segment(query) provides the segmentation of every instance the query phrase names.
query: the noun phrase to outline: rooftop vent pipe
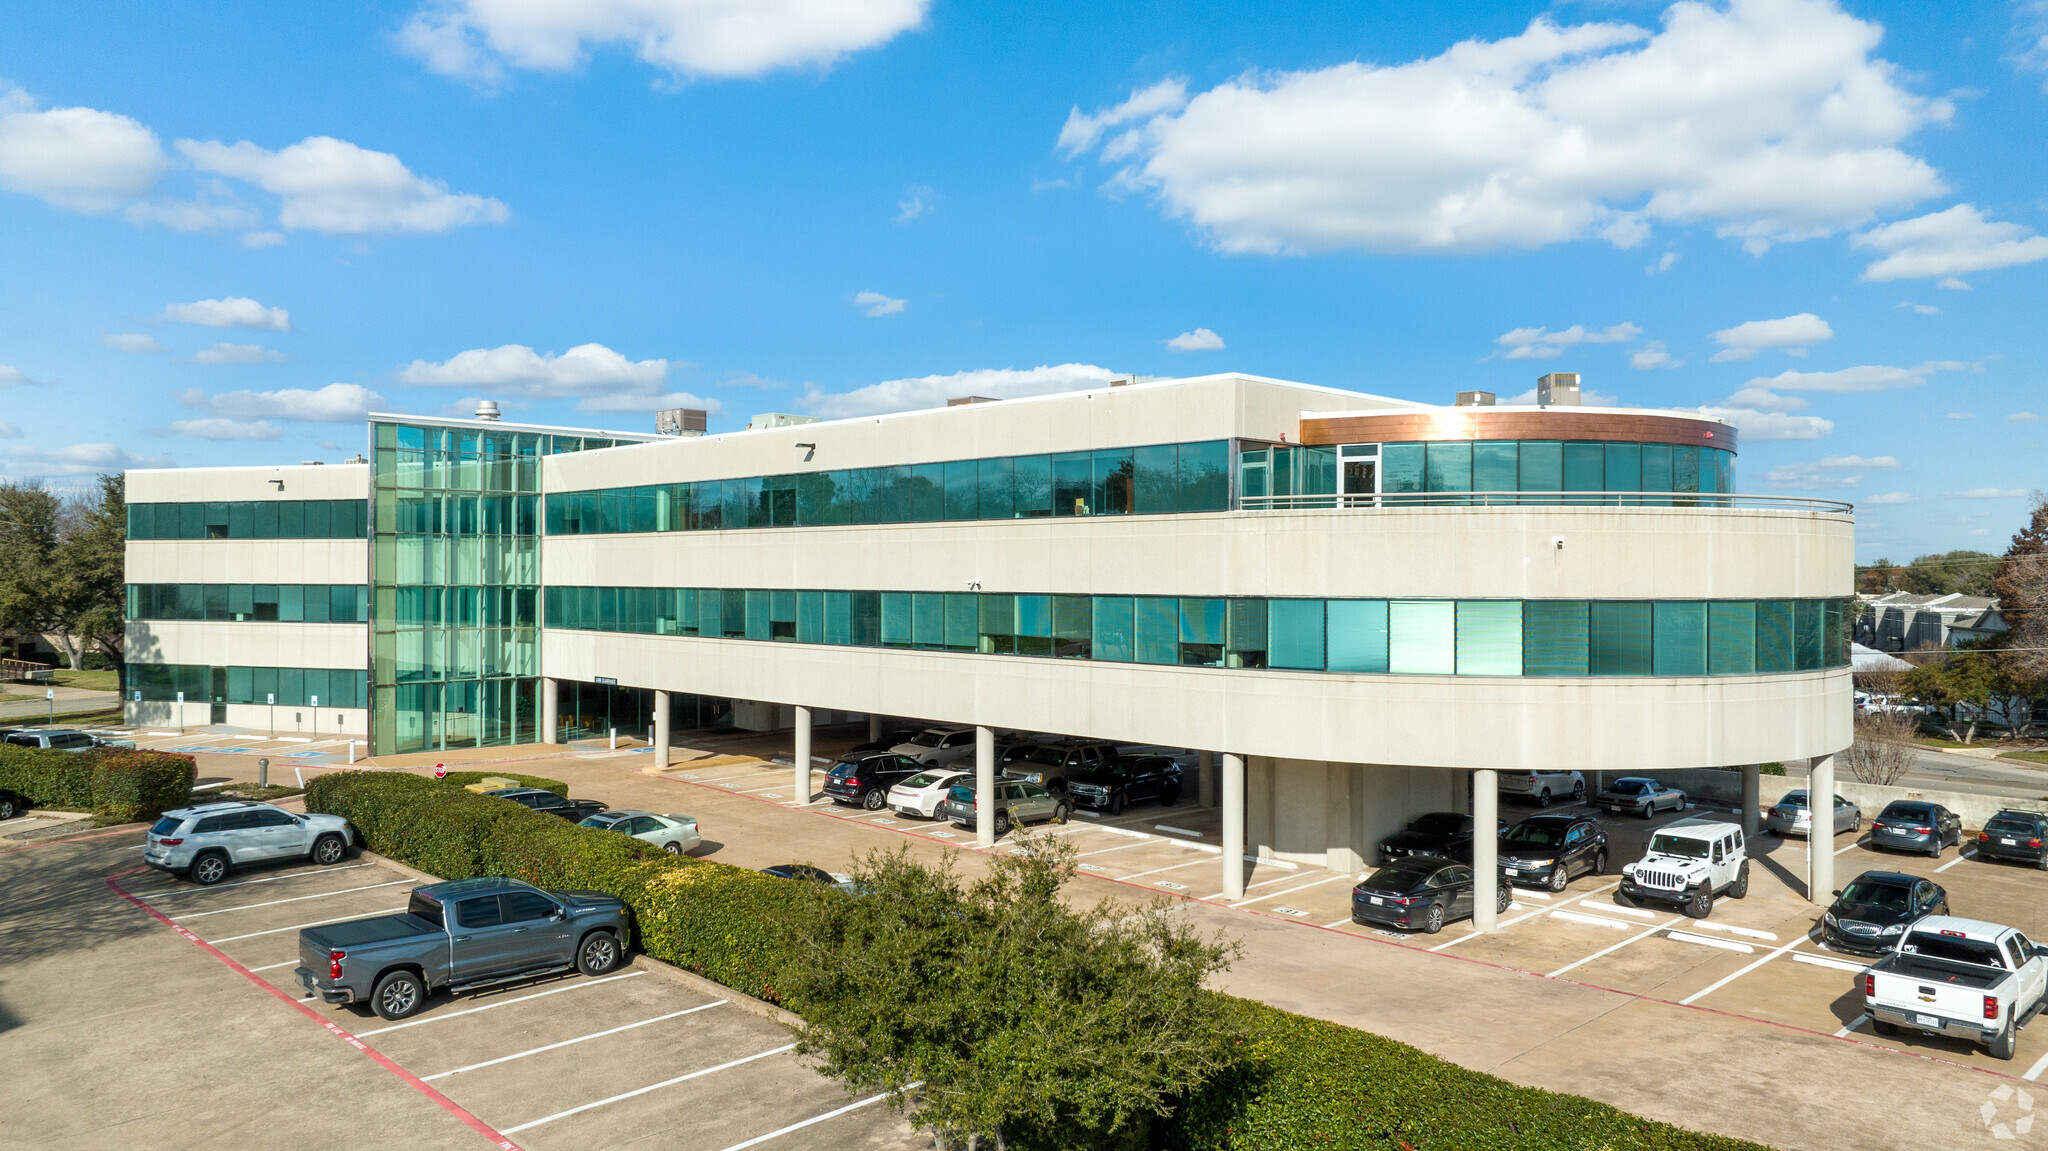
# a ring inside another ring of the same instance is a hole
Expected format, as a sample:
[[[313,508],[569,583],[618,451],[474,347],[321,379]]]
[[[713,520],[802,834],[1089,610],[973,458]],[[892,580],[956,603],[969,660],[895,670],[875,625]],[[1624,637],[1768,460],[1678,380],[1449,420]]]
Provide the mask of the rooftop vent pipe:
[[[495,422],[500,421],[500,411],[497,402],[490,400],[479,400],[474,418],[480,421]]]

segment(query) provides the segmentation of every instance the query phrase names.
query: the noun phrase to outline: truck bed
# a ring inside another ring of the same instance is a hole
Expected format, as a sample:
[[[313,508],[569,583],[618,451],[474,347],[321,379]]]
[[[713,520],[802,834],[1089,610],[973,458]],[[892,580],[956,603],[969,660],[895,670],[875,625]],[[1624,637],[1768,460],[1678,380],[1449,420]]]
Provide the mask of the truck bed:
[[[302,929],[301,938],[303,943],[311,944],[323,950],[342,950],[416,936],[442,936],[443,930],[439,925],[409,914],[402,913],[374,917]]]
[[[1913,954],[1894,953],[1873,966],[1872,971],[1922,982],[1981,991],[1990,989],[2003,982],[2012,973],[1978,965]]]

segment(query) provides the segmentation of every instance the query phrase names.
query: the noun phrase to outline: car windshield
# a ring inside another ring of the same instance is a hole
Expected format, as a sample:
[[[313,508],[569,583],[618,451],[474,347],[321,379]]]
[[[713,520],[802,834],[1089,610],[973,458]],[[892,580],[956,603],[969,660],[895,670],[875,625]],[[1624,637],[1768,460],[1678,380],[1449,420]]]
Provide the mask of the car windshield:
[[[168,836],[175,832],[183,821],[181,817],[165,816],[157,821],[150,830],[150,834],[161,836]]]
[[[608,813],[589,816],[579,822],[579,826],[600,829],[610,829],[614,823],[623,821],[626,817]]]
[[[1530,823],[1523,823],[1509,829],[1501,838],[1502,843],[1542,847],[1552,847],[1563,843],[1564,829],[1555,825],[1542,825]]]
[[[975,788],[968,784],[956,784],[948,791],[948,798],[954,802],[972,805],[975,801]]]
[[[1868,906],[1878,910],[1903,913],[1908,907],[1909,890],[1901,884],[1858,879],[1845,888],[1840,898],[1844,904]]]
[[[1931,818],[1930,805],[1895,801],[1885,808],[1879,818],[1918,822],[1928,822]]]
[[[1065,763],[1066,753],[1064,749],[1053,747],[1041,747],[1033,750],[1026,756],[1027,762],[1056,766]]]
[[[953,773],[927,771],[918,773],[901,782],[900,786],[911,789],[929,787],[934,785],[950,777]]]
[[[1694,858],[1707,858],[1710,849],[1708,841],[1666,833],[1659,833],[1653,837],[1651,850],[1656,853]]]
[[[1418,818],[1410,824],[1408,830],[1427,834],[1442,835],[1454,834],[1462,830],[1463,816],[1450,813],[1434,813]]]
[[[837,764],[830,770],[830,776],[842,778],[852,774],[857,770],[858,764],[852,761],[845,761]]]
[[[922,747],[934,748],[940,746],[945,733],[928,730],[918,734],[908,741],[912,745]]]

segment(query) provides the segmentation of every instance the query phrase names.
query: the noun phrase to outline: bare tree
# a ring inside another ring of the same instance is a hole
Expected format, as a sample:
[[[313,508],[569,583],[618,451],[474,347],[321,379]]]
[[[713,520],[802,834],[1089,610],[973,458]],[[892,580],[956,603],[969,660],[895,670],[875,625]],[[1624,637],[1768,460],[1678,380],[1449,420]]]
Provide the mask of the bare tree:
[[[1912,765],[1917,755],[1917,748],[1909,741],[1917,730],[1917,716],[1896,709],[1868,712],[1856,718],[1854,742],[1841,756],[1853,778],[1862,783],[1888,786],[1896,783]]]

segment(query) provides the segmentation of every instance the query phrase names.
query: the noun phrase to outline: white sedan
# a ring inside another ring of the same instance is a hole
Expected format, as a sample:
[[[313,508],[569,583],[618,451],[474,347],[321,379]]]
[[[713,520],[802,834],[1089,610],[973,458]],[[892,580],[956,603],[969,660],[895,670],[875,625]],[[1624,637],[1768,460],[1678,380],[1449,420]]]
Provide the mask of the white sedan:
[[[899,813],[929,819],[937,818],[936,809],[954,784],[970,778],[970,773],[956,770],[934,769],[920,772],[905,779],[891,788],[887,796],[887,804]]]
[[[659,815],[637,810],[611,810],[588,816],[578,826],[619,832],[661,847],[671,854],[682,854],[697,848],[701,842],[697,820],[691,816],[676,814]]]

